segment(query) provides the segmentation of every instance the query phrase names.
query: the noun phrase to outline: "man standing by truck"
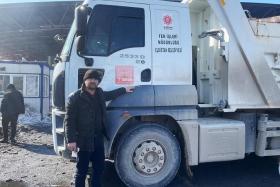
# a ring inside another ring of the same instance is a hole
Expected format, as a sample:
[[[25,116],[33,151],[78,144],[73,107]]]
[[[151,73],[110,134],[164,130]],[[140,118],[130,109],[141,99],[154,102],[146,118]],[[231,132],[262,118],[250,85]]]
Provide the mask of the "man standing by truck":
[[[101,88],[97,87],[101,81],[101,77],[97,71],[93,70],[89,70],[84,74],[82,88],[70,95],[66,110],[65,126],[67,146],[70,151],[77,151],[77,160],[75,180],[75,187],[84,187],[89,163],[91,160],[93,163],[93,170],[92,185],[95,187],[101,186],[101,179],[104,168],[104,144],[103,139],[106,134],[104,126],[106,115],[106,106],[105,102],[113,99],[119,96],[133,91],[134,87],[121,88],[108,92],[103,91]]]
[[[0,141],[2,142],[0,143],[8,143],[8,128],[9,122],[11,125],[11,135],[10,139],[12,144],[16,143],[15,139],[16,133],[16,129],[17,121],[19,114],[24,114],[25,112],[24,101],[22,93],[17,90],[13,84],[9,84],[6,89],[7,89],[7,93],[4,94],[1,104],[2,122],[4,139]]]

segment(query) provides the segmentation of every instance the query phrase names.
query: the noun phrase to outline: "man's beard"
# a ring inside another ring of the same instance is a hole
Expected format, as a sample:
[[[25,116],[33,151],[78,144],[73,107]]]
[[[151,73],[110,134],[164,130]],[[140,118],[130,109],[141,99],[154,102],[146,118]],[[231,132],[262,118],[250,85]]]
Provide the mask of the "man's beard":
[[[97,86],[95,83],[91,83],[93,84],[89,84],[87,88],[88,89],[92,91],[96,90]]]

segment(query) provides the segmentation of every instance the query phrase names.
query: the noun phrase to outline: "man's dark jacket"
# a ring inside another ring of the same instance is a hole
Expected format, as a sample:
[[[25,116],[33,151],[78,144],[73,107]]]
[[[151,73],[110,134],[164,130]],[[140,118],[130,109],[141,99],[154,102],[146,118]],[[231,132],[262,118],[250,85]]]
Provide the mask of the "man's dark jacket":
[[[19,115],[25,113],[24,101],[23,97],[21,93],[15,89],[14,89],[10,91],[9,91],[5,94],[4,95],[1,104],[1,112],[4,118],[5,117],[14,117]]]
[[[69,98],[66,109],[66,114],[64,122],[66,138],[67,143],[71,143],[76,142],[79,148],[84,151],[94,151],[94,147],[95,123],[96,119],[94,118],[95,114],[94,115],[95,107],[101,107],[102,116],[95,116],[101,118],[102,124],[102,132],[106,134],[104,126],[106,118],[106,102],[114,99],[121,95],[125,94],[126,92],[125,88],[120,88],[112,91],[106,92],[101,89],[102,88],[97,88],[95,95],[99,101],[97,106],[93,106],[88,93],[87,94],[82,85],[82,88],[70,95]]]

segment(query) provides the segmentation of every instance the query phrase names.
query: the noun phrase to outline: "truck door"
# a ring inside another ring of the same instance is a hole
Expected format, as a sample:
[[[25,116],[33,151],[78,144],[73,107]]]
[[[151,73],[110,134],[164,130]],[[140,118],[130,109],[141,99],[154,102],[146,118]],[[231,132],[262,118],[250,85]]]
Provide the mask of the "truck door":
[[[105,90],[126,85],[144,85],[151,84],[151,43],[150,20],[150,13],[148,5],[129,3],[102,1],[94,1],[92,12],[89,18],[86,39],[85,43],[86,55],[91,56],[94,60],[93,68],[104,70],[104,76],[100,86]]]
[[[184,84],[191,85],[192,83],[192,50],[190,22],[189,12],[188,7],[177,7],[157,5],[151,5],[150,9],[151,9],[152,34],[153,68],[153,81],[152,79],[154,85],[186,85]]]

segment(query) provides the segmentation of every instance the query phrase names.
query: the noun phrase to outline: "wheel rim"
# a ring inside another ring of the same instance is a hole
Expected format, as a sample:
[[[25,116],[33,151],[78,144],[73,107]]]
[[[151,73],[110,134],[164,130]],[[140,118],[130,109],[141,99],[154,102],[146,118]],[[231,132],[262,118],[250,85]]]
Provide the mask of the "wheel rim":
[[[133,159],[134,165],[137,171],[143,174],[147,175],[151,175],[157,173],[164,167],[165,159],[165,153],[163,147],[157,142],[153,140],[149,141],[146,141],[139,144],[135,150],[133,155]]]

